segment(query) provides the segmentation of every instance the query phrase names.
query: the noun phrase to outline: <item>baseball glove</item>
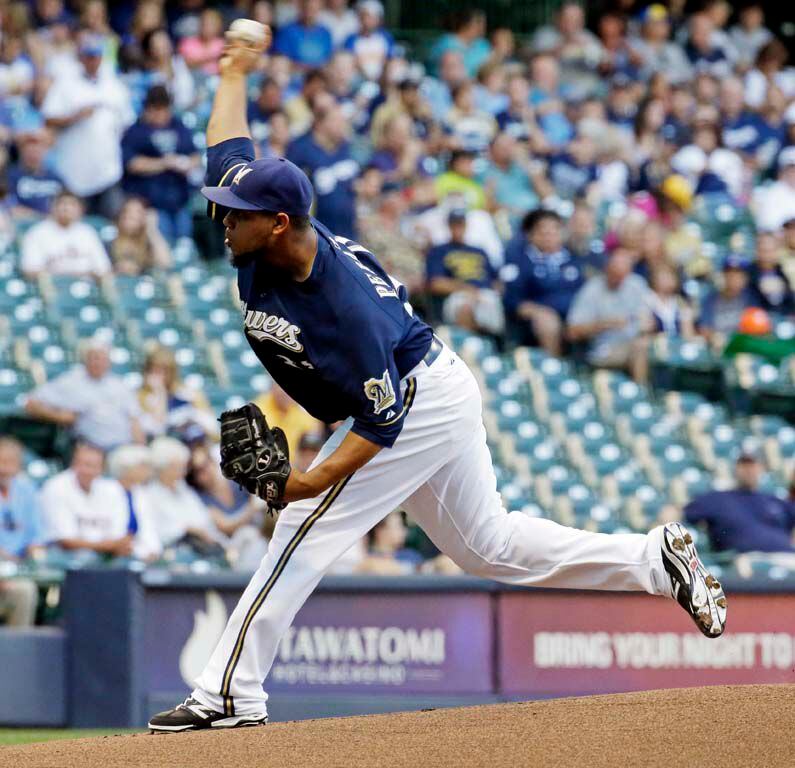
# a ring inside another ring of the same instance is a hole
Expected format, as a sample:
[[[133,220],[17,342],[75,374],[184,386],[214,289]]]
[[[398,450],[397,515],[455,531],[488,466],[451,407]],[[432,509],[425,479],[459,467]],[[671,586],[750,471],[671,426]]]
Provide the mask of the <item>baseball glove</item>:
[[[266,501],[271,512],[281,510],[286,504],[282,499],[291,470],[287,440],[283,431],[278,427],[271,429],[258,406],[248,403],[240,408],[223,412],[220,417],[221,429],[221,468],[224,476],[236,482],[250,492]]]

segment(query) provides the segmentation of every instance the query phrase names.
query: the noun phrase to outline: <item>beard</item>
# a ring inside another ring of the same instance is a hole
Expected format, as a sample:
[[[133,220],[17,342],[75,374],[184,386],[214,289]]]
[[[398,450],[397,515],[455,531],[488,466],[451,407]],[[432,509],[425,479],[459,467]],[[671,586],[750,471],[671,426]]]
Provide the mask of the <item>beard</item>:
[[[229,261],[234,268],[239,269],[247,266],[255,259],[255,252],[250,251],[239,253],[233,252],[231,248],[227,248]]]

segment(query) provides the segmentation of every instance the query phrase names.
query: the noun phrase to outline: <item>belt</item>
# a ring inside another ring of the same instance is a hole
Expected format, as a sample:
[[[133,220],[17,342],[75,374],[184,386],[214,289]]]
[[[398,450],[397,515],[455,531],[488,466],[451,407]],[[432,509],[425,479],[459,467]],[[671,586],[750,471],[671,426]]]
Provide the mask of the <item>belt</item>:
[[[439,356],[443,348],[443,342],[434,334],[430,345],[425,355],[421,360],[429,367],[434,363]]]

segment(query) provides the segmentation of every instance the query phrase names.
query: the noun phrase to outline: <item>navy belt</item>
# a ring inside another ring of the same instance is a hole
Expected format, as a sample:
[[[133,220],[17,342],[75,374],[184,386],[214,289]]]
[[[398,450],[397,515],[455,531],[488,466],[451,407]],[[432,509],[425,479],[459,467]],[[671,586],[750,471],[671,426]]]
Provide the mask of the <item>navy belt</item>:
[[[439,356],[443,348],[443,342],[434,334],[428,350],[422,360],[429,367],[434,363]]]

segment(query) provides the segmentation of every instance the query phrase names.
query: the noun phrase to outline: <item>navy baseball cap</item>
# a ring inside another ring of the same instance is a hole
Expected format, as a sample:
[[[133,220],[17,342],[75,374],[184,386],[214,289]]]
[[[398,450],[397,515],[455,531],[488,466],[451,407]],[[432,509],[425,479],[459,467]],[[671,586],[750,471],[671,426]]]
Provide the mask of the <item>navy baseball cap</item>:
[[[730,253],[724,257],[721,267],[723,271],[735,269],[746,271],[750,266],[750,260],[738,253]]]
[[[295,216],[308,216],[310,211],[313,199],[312,185],[304,172],[286,158],[268,157],[252,161],[235,170],[229,186],[206,186],[201,189],[202,195],[207,199],[226,208],[238,210],[280,212]]]

